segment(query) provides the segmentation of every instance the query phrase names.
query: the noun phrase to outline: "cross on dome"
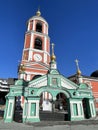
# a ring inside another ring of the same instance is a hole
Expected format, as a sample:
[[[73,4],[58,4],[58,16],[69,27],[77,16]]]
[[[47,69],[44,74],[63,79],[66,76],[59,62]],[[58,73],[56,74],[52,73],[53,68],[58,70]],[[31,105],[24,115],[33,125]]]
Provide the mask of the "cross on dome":
[[[75,63],[76,61],[77,73],[79,75],[81,75],[81,72],[79,68],[79,62],[76,58]]]
[[[56,57],[54,53],[54,45],[56,44],[52,43],[51,46],[52,44],[52,51],[51,60],[54,61],[56,60]]]

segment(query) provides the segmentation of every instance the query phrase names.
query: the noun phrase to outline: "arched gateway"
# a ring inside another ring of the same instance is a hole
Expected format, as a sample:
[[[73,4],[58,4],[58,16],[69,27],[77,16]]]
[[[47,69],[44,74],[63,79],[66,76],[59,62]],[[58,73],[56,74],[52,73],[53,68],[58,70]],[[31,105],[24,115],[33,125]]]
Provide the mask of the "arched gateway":
[[[12,86],[11,85],[9,94],[6,97],[6,106],[4,116],[4,121],[6,122],[10,122],[14,120],[15,111],[16,101],[18,101],[19,98],[15,98],[17,97],[21,97],[21,99],[25,99],[20,102],[21,110],[23,109],[21,116],[22,120],[22,122],[38,122],[43,119],[45,120],[47,120],[49,116],[54,116],[51,120],[54,118],[56,118],[55,115],[56,114],[60,115],[58,114],[62,113],[63,117],[62,115],[63,120],[82,120],[86,118],[89,118],[97,116],[96,115],[95,109],[93,96],[92,94],[91,87],[87,85],[82,83],[78,85],[72,82],[63,76],[58,72],[55,59],[56,59],[54,53],[52,53],[51,59],[50,68],[49,72],[47,74],[40,77],[38,77],[28,82],[22,79],[17,80],[15,84],[15,85]],[[45,113],[49,113],[48,114],[47,116],[44,116]],[[43,118],[42,116],[43,116],[45,117]],[[19,101],[18,104],[19,106]]]

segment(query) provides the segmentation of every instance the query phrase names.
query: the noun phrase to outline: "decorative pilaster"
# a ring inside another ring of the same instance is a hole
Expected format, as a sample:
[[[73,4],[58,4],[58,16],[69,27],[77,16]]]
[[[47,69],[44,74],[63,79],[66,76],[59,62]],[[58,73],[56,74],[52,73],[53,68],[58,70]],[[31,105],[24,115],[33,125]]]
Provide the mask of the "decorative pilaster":
[[[84,114],[83,109],[82,102],[81,98],[80,100],[78,99],[69,99],[70,107],[70,113],[69,111],[70,115],[70,120],[83,120],[84,118]]]
[[[10,96],[6,97],[6,106],[4,114],[4,122],[12,122],[13,121],[13,117],[14,113],[13,115],[14,111],[15,99],[15,97],[11,97]]]
[[[24,104],[23,113],[23,122],[39,122],[40,121],[39,114],[39,102],[40,98],[34,97],[27,97],[25,100]]]

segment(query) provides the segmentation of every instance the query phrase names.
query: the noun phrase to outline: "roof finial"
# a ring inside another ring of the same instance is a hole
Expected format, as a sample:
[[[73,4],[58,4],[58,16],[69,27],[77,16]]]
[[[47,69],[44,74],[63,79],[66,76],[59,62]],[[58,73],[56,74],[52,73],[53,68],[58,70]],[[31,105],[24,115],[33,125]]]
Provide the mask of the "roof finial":
[[[79,62],[76,58],[75,62],[76,62],[77,71],[77,75],[81,75],[81,71],[80,71],[78,62]]]
[[[19,72],[24,72],[25,71],[25,67],[24,64],[20,64],[19,68]]]
[[[52,43],[51,46],[52,44],[52,51],[51,60],[54,61],[56,60],[56,57],[54,53],[54,45],[56,44]]]
[[[41,16],[40,7],[39,7],[37,12],[36,13],[37,16]]]

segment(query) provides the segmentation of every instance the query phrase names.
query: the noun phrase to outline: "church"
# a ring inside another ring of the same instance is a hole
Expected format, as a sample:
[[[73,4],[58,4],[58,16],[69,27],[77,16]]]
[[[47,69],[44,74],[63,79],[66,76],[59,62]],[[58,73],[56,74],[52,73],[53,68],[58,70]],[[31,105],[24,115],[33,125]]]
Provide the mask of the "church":
[[[78,120],[82,120],[96,117],[96,112],[93,93],[92,92],[92,87],[91,85],[84,82],[78,65],[78,61],[76,61],[77,65],[77,83],[72,82],[72,81],[67,78],[64,77],[59,71],[57,67],[55,51],[53,42],[51,45],[51,55],[50,52],[50,39],[48,35],[48,30],[49,26],[47,22],[41,15],[40,9],[39,11],[38,9],[35,16],[31,17],[27,22],[27,29],[25,34],[24,45],[21,62],[18,68],[18,78],[13,85],[10,86],[10,88],[9,92],[6,96],[6,104],[4,114],[4,121],[7,122],[11,122],[14,120],[20,119],[23,123],[30,122],[39,122],[43,120],[45,121],[48,120],[71,121]]]

